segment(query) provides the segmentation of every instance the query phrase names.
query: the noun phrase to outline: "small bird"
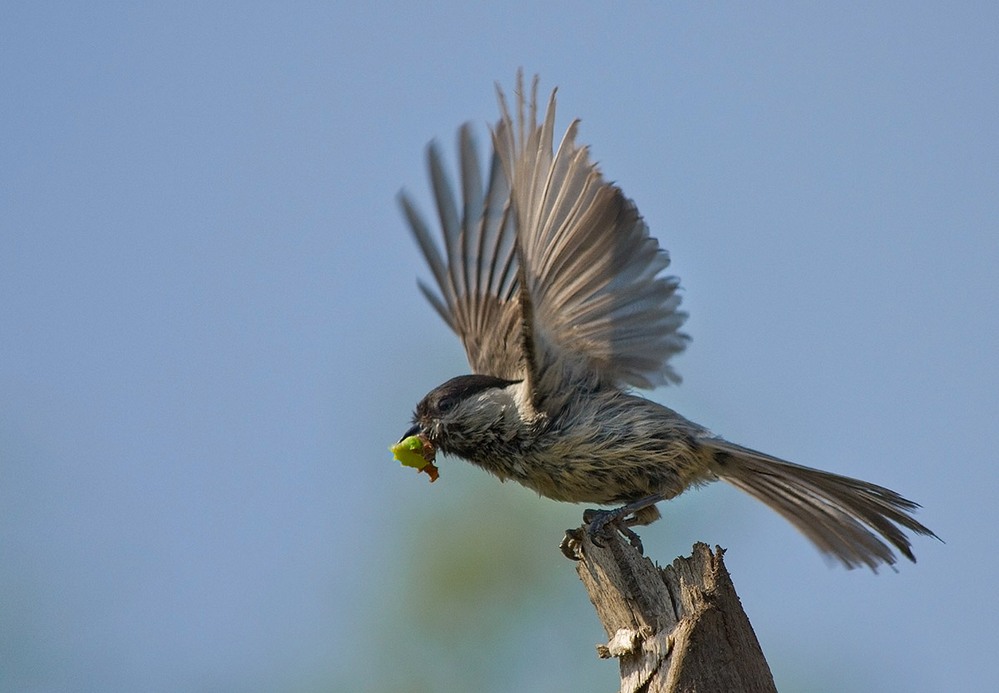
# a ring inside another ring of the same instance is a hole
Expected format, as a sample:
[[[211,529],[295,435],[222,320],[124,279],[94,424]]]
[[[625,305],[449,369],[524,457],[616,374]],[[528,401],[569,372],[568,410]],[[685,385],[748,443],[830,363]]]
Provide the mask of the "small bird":
[[[785,517],[823,552],[848,567],[894,565],[895,550],[915,562],[906,530],[922,535],[936,536],[911,516],[918,505],[885,487],[791,463],[727,441],[676,412],[633,392],[681,380],[667,361],[686,347],[677,278],[662,275],[670,262],[629,198],[603,177],[584,146],[576,144],[578,120],[570,124],[556,151],[553,147],[556,94],[553,90],[542,121],[538,121],[537,76],[526,98],[522,72],[517,75],[515,119],[497,85],[501,117],[492,134],[493,151],[485,181],[468,124],[459,129],[460,209],[437,145],[428,145],[429,172],[443,239],[443,253],[409,197],[400,192],[400,205],[437,284],[437,292],[421,281],[418,286],[440,316],[462,340],[473,374],[455,377],[432,390],[417,404],[412,427],[403,437],[419,436],[428,449],[464,459],[503,480],[511,479],[553,500],[620,507],[583,513],[593,541],[610,525],[642,549],[633,528],[660,518],[656,503],[676,497],[688,488],[721,479],[760,500]]]

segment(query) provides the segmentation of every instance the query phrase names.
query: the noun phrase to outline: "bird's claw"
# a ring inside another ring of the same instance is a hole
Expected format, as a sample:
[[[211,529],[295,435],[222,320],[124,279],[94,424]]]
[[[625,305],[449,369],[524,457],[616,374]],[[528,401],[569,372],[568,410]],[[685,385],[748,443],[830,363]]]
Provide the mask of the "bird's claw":
[[[640,537],[629,527],[628,512],[624,512],[624,508],[607,511],[591,509],[584,510],[583,521],[587,526],[586,531],[593,544],[602,548],[606,546],[598,536],[610,526],[628,540],[628,541],[639,553],[644,555],[644,549]]]

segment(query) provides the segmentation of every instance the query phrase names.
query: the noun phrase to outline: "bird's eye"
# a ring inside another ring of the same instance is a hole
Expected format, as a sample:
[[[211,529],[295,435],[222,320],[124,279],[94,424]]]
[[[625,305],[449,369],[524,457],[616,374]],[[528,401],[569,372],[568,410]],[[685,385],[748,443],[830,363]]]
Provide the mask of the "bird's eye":
[[[438,404],[438,408],[441,413],[445,413],[455,408],[459,401],[459,398],[454,396],[446,396],[441,398]]]

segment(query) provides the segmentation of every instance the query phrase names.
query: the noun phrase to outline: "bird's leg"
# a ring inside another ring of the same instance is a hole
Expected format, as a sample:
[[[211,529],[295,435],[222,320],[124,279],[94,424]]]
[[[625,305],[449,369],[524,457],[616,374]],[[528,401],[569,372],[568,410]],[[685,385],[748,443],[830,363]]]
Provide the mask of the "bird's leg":
[[[646,497],[611,510],[602,510],[586,509],[583,514],[583,520],[588,526],[587,531],[591,540],[598,546],[603,546],[597,536],[609,525],[613,525],[616,530],[622,534],[639,553],[644,553],[642,543],[638,536],[630,527],[649,524],[659,518],[660,514],[655,504],[663,499],[662,495],[657,494]]]

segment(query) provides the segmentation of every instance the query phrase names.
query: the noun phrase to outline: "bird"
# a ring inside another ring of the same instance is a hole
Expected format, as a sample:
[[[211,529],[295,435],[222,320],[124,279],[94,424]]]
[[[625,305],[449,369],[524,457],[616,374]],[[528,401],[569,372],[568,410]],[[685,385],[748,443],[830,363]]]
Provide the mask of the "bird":
[[[678,278],[663,274],[671,261],[630,199],[601,173],[587,147],[576,143],[580,120],[573,120],[555,148],[556,88],[540,113],[537,75],[533,78],[529,95],[518,71],[512,110],[500,85],[496,87],[501,117],[493,129],[488,169],[483,170],[469,123],[458,129],[460,192],[456,195],[438,144],[427,145],[427,165],[440,228],[435,234],[404,189],[398,203],[437,286],[418,280],[419,290],[463,344],[471,370],[434,388],[418,403],[406,438],[418,436],[427,450],[461,458],[505,481],[510,479],[552,500],[617,507],[587,509],[582,516],[591,540],[601,546],[601,532],[617,530],[642,551],[641,541],[633,528],[659,519],[658,505],[693,487],[721,480],[749,494],[784,517],[828,557],[848,568],[894,566],[897,552],[915,562],[908,533],[936,536],[912,516],[918,505],[890,489],[860,480],[796,464],[728,441],[669,408],[635,392],[681,381],[669,360],[687,347]]]

